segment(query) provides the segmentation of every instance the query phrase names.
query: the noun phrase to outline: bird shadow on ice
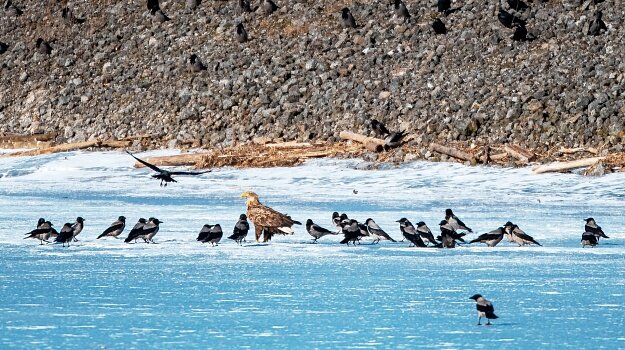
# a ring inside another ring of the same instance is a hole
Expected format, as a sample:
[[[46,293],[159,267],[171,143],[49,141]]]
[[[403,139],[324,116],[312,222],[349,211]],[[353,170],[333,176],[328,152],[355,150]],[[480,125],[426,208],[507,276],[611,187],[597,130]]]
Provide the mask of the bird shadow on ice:
[[[243,246],[245,247],[258,247],[269,246],[269,244],[267,243],[258,243],[254,244],[249,244]]]

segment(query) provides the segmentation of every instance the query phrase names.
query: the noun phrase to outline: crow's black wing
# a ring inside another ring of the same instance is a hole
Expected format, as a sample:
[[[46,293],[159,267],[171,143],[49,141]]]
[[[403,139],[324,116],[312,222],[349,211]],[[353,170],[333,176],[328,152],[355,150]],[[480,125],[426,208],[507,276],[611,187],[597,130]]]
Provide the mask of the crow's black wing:
[[[160,173],[163,172],[160,168],[143,160],[138,158],[128,151],[126,151],[126,152],[138,161],[146,166],[151,169],[155,171]]]
[[[313,224],[313,229],[319,232],[326,234],[335,234],[336,232],[331,231],[316,224]]]

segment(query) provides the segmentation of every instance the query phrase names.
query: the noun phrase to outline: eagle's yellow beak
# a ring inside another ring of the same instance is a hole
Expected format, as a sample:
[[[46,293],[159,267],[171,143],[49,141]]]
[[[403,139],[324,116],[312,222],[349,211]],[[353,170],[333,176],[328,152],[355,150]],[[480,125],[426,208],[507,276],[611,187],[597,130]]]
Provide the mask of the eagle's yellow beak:
[[[245,198],[248,197],[249,193],[250,192],[243,192],[240,196],[241,198]]]

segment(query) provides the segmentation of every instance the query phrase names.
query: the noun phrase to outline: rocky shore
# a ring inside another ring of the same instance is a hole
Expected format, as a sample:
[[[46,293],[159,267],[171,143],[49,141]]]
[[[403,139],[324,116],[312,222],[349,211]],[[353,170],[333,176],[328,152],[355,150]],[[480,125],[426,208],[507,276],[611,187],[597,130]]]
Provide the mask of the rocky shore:
[[[500,6],[527,21],[527,30],[538,38],[530,42],[512,41],[513,30],[504,27],[497,21],[498,2],[473,0],[451,2],[461,9],[446,16],[436,11],[436,2],[405,1],[412,16],[408,22],[396,17],[390,1],[361,1],[347,2],[278,0],[278,10],[268,17],[259,11],[242,12],[237,1],[203,1],[196,10],[185,9],[185,1],[160,1],[160,8],[172,19],[159,24],[147,10],[145,1],[66,2],[76,17],[85,18],[85,24],[70,24],[61,17],[64,2],[15,1],[24,13],[16,18],[0,8],[0,42],[8,43],[8,50],[0,56],[0,133],[26,134],[56,132],[56,143],[150,135],[134,143],[148,148],[181,146],[224,147],[255,140],[286,141],[337,141],[341,130],[370,134],[369,119],[376,118],[395,130],[402,129],[412,134],[410,146],[426,148],[432,142],[448,143],[458,141],[479,144],[516,144],[539,152],[561,147],[592,147],[607,152],[622,152],[625,141],[625,29],[621,24],[625,10],[620,2],[608,0],[602,2],[569,0],[529,2],[530,9],[516,12],[505,3]],[[597,36],[586,35],[597,10],[601,10],[608,30]],[[359,26],[355,29],[341,27],[340,9],[349,6]],[[208,68],[199,72],[189,71],[188,58],[195,53]],[[243,23],[249,35],[249,42],[238,43],[234,30],[237,23]],[[448,29],[447,35],[435,35],[430,24],[439,16]],[[50,56],[37,50],[34,43],[39,36],[51,44]],[[252,0],[252,9],[260,5]]]

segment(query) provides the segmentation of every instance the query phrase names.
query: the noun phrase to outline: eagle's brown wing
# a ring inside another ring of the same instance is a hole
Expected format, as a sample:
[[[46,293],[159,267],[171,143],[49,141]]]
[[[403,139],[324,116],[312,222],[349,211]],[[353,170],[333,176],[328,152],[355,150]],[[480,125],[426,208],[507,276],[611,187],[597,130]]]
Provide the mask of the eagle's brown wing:
[[[296,221],[295,221],[289,216],[281,213],[263,205],[253,206],[247,208],[247,214],[248,218],[252,221],[255,226],[270,227],[289,227],[297,223],[297,224],[302,224]]]

